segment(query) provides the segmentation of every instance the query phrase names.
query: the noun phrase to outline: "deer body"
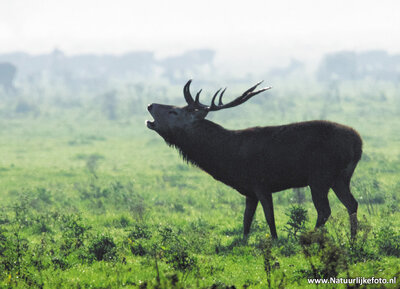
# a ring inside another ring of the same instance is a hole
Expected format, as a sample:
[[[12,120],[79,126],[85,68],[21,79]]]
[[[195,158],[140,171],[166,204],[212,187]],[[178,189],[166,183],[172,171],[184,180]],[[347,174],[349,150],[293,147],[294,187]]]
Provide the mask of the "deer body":
[[[310,121],[278,126],[256,127],[240,130],[228,130],[215,123],[204,119],[207,110],[190,108],[189,100],[187,107],[181,108],[153,103],[148,109],[154,118],[155,122],[148,122],[148,127],[157,131],[169,145],[176,147],[185,159],[204,170],[216,179],[233,188],[246,197],[246,207],[244,217],[244,235],[247,236],[258,202],[261,202],[268,223],[273,237],[277,236],[273,212],[272,193],[291,188],[310,186],[314,204],[318,212],[317,227],[322,226],[330,215],[330,210],[327,195],[331,187],[347,209],[351,217],[352,235],[355,235],[357,225],[356,220],[357,204],[349,189],[350,180],[357,163],[361,157],[361,139],[357,132],[350,127],[327,121]]]

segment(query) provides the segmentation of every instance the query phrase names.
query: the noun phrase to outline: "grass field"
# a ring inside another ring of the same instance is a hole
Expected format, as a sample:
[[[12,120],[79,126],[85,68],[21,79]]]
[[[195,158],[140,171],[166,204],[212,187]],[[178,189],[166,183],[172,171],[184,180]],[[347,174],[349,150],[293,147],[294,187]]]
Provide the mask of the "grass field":
[[[364,139],[364,154],[352,180],[352,190],[359,203],[360,232],[356,241],[349,240],[348,213],[333,193],[328,194],[333,214],[323,230],[313,232],[316,215],[308,189],[297,191],[290,190],[274,194],[275,214],[279,239],[272,241],[262,211],[259,205],[248,242],[242,241],[242,221],[244,209],[244,198],[232,189],[216,181],[200,170],[185,163],[174,149],[167,146],[159,136],[145,127],[146,102],[183,104],[180,88],[170,88],[164,96],[153,95],[146,89],[143,95],[130,94],[121,87],[113,102],[91,95],[71,98],[67,92],[45,90],[42,96],[23,93],[0,103],[0,287],[5,288],[318,288],[307,282],[307,278],[397,278],[397,284],[355,286],[342,284],[318,285],[319,288],[398,288],[400,281],[400,91],[398,86],[380,83],[373,86],[363,83],[343,83],[340,87],[339,100],[331,98],[322,85],[304,83],[275,84],[269,96],[259,96],[241,107],[210,115],[210,119],[232,129],[258,125],[273,125],[313,119],[327,119],[353,126]],[[246,86],[239,86],[229,93],[242,91]]]

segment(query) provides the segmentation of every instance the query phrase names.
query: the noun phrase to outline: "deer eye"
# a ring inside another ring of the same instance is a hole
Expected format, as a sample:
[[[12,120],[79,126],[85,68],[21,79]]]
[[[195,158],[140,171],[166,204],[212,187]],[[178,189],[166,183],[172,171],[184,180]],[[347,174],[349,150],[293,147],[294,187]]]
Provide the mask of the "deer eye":
[[[177,112],[175,111],[169,111],[169,114],[172,114],[177,115]]]

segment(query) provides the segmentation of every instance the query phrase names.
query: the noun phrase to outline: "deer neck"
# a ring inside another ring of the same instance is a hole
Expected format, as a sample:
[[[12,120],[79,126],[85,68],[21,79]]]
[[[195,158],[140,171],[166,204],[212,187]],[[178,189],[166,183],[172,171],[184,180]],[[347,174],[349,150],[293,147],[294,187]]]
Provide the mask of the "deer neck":
[[[166,139],[167,143],[177,148],[184,159],[185,160],[199,167],[215,177],[217,177],[226,171],[226,165],[233,161],[235,154],[232,149],[235,142],[234,133],[231,131],[226,129],[219,125],[207,120],[202,120],[188,129],[184,129],[174,133],[174,137],[168,140]]]

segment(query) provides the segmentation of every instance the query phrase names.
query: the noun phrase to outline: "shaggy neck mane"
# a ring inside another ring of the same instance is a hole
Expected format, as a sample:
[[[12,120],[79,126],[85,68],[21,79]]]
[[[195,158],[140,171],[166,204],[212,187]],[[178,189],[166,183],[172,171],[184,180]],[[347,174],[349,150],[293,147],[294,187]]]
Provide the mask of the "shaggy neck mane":
[[[185,129],[177,130],[170,134],[167,134],[164,138],[168,145],[176,147],[182,156],[184,160],[189,162],[197,166],[211,174],[216,173],[221,170],[218,168],[223,160],[230,159],[235,155],[232,151],[233,143],[235,139],[233,136],[234,132],[225,129],[219,125],[207,120],[201,120],[196,123],[189,129]]]

